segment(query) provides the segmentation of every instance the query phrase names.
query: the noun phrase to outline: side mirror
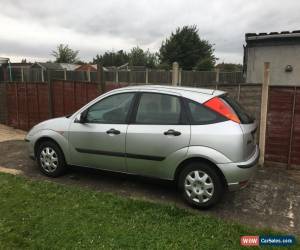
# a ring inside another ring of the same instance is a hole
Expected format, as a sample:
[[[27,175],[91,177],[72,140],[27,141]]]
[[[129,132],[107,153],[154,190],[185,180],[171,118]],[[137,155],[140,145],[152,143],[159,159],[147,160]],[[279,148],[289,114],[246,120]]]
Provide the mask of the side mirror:
[[[83,111],[82,113],[78,114],[75,121],[79,123],[85,123],[86,121],[87,115],[87,111]]]

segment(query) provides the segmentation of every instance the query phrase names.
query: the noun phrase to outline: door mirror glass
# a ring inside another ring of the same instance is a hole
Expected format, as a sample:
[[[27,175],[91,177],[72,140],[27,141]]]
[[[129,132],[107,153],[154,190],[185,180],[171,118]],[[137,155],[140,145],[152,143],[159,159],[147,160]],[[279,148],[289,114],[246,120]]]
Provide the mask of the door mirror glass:
[[[87,111],[83,111],[83,112],[77,115],[75,121],[75,122],[80,123],[85,123],[86,121],[86,119]]]

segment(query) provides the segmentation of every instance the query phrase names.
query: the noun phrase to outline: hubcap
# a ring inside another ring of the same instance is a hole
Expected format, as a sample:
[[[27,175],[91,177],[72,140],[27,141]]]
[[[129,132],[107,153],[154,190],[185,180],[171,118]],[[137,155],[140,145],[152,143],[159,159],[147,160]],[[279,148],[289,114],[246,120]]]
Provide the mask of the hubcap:
[[[214,185],[210,176],[206,173],[200,170],[196,170],[191,172],[187,175],[185,179],[184,186],[185,191],[189,198],[198,203],[204,203],[210,200],[213,195],[214,191]]]
[[[41,151],[40,155],[40,159],[41,165],[42,167],[45,171],[50,173],[55,171],[57,169],[58,165],[58,158],[57,154],[54,149],[53,149],[50,147],[46,147]]]

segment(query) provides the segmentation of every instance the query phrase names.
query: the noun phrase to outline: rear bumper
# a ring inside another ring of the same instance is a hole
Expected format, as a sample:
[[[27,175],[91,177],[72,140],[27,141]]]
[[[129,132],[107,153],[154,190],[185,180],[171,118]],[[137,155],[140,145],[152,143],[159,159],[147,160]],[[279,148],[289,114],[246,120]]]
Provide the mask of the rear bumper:
[[[259,157],[259,149],[257,145],[256,148],[253,154],[247,161],[241,162],[235,162],[223,164],[217,164],[220,169],[223,173],[227,182],[228,187],[229,191],[233,191],[238,190],[246,186],[255,173],[257,169],[257,165]]]

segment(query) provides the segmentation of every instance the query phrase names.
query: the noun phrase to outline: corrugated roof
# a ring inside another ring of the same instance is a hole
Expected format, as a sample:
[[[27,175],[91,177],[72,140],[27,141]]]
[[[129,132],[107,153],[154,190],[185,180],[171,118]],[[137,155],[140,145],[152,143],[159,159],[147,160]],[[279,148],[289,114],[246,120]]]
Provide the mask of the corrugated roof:
[[[257,40],[266,39],[279,38],[296,37],[300,37],[300,30],[294,30],[296,31],[291,31],[273,32],[267,33],[263,32],[259,33],[247,33],[245,34],[246,40]]]
[[[296,44],[300,44],[300,30],[297,30],[293,31],[289,31],[273,32],[267,33],[263,32],[259,33],[246,33],[245,35],[245,39],[247,43],[247,46],[262,46],[283,45]]]

